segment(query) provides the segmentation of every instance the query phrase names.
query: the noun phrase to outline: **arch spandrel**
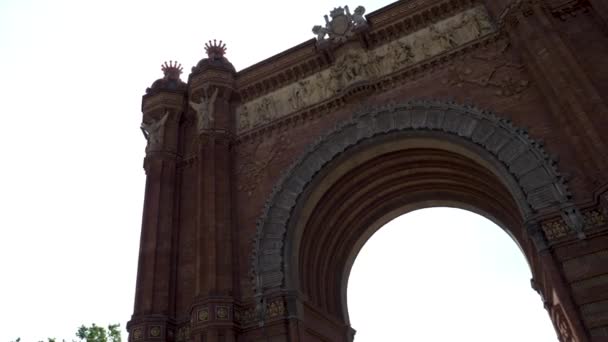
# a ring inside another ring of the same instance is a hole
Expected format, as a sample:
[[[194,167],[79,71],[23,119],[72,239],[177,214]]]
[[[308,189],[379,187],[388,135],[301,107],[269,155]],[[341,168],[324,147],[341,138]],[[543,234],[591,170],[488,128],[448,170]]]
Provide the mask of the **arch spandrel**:
[[[508,189],[518,207],[522,222],[530,221],[539,214],[573,207],[567,185],[557,170],[555,161],[546,153],[541,144],[531,139],[525,131],[514,126],[507,120],[501,119],[492,113],[467,106],[463,106],[452,103],[432,101],[416,101],[403,104],[365,110],[353,116],[353,120],[343,124],[311,147],[278,182],[259,220],[254,253],[255,290],[259,295],[285,287],[286,268],[295,268],[285,257],[287,230],[291,223],[293,211],[317,175],[332,161],[356,146],[392,133],[441,134],[455,141],[461,141],[464,145],[475,146],[469,153],[488,164],[497,166],[494,171]],[[538,241],[540,236],[532,236]],[[541,232],[540,240],[545,239]]]

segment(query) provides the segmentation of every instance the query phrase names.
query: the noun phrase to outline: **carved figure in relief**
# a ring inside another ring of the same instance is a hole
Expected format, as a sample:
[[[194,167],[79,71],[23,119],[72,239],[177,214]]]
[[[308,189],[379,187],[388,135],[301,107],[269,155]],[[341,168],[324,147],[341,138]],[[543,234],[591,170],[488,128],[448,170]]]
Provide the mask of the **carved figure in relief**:
[[[249,128],[251,124],[250,123],[248,107],[244,105],[241,110],[239,114],[239,117],[238,126],[241,130]]]
[[[476,23],[475,15],[469,12],[465,12],[462,16],[462,20],[459,25],[458,25],[453,29],[461,31],[472,39],[474,39],[482,35],[480,28]]]
[[[385,56],[380,56],[372,51],[369,51],[364,59],[365,61],[364,67],[365,73],[368,77],[378,77],[384,73],[383,67],[381,63]]]
[[[382,75],[387,74],[390,67],[389,59],[388,55],[388,51],[383,51],[379,53],[378,52],[370,51],[368,59],[369,68],[375,73],[374,76],[378,76]]]
[[[264,97],[256,106],[255,110],[256,116],[254,126],[258,126],[259,125],[267,122],[276,116],[276,111],[274,101],[268,97]]]
[[[388,47],[387,57],[384,62],[384,69],[387,73],[395,71],[399,69],[405,65],[409,64],[413,61],[415,56],[413,52],[412,47],[408,44],[402,41],[398,41],[391,44]]]
[[[152,149],[160,147],[162,145],[164,134],[164,127],[166,122],[169,115],[169,111],[166,111],[162,118],[156,121],[148,123],[142,122],[140,127],[148,143],[146,147],[146,152]]]
[[[310,80],[304,80],[298,82],[295,86],[290,89],[290,95],[288,100],[293,110],[297,110],[305,106],[308,101],[310,94]]]
[[[362,75],[362,65],[360,56],[353,54],[348,54],[343,60],[342,67],[344,72],[343,75],[344,79],[347,84],[355,80]]]
[[[488,16],[484,13],[473,13],[475,14],[470,14],[471,19],[470,19],[473,24],[473,25],[478,32],[479,32],[476,38],[484,34],[492,31],[493,29],[492,25]]]
[[[350,52],[337,59],[335,64],[330,73],[331,74],[331,78],[334,84],[332,86],[336,89],[341,89],[357,81],[365,79],[369,76],[365,67],[365,62],[360,54]]]
[[[455,47],[459,44],[455,39],[453,34],[454,30],[450,29],[443,31],[439,30],[436,25],[430,25],[429,29],[431,41],[433,42],[433,47],[435,48],[433,52],[438,53],[442,52],[451,48]]]
[[[341,60],[337,60],[334,66],[331,67],[330,72],[330,82],[333,88],[337,90],[343,88],[343,76],[345,69],[345,67]]]
[[[317,73],[312,81],[310,98],[312,102],[317,102],[325,99],[331,96],[335,93],[335,89],[332,87],[332,83],[330,78],[325,76],[321,73]]]
[[[238,161],[235,169],[235,173],[238,179],[237,184],[237,190],[250,196],[256,189],[268,174],[269,170],[269,166],[273,164],[275,160],[280,160],[291,147],[292,141],[285,133],[280,135],[274,140],[259,141],[253,148],[238,153],[242,153],[237,160]]]
[[[318,41],[322,41],[325,40],[325,36],[330,33],[330,30],[320,25],[317,25],[313,26],[312,32],[317,35],[317,39]],[[327,16],[324,17],[327,19]]]
[[[464,13],[463,13],[458,25],[454,26],[452,32],[455,32],[454,36],[456,36],[462,41],[467,41],[475,39],[493,30],[489,18],[483,14],[478,12],[473,12],[469,11]]]
[[[360,54],[352,53],[353,54],[348,54],[345,60],[345,65],[347,71],[345,75],[347,83],[351,83],[366,76],[366,71],[364,67],[365,63],[364,64],[363,58]]]
[[[431,50],[429,38],[423,36],[421,37],[417,37],[414,41],[413,46],[416,52],[419,53],[422,58],[428,58],[432,56],[433,54]]]
[[[354,14],[351,15],[348,6],[345,6],[346,11],[348,16],[351,20],[355,28],[356,29],[362,27],[367,26],[367,22],[363,15],[364,15],[366,9],[362,6],[355,7]]]
[[[447,34],[443,32],[435,25],[431,25],[428,29],[428,34],[419,35],[414,41],[415,50],[421,54],[424,58],[428,58],[445,51],[458,45],[454,36],[453,30],[449,29]]]
[[[507,52],[509,48],[509,43],[500,44],[491,50],[485,49],[474,55],[466,63],[458,62],[451,65],[447,68],[447,77],[441,82],[452,86],[461,87],[465,85],[473,85],[482,87],[492,89],[495,96],[506,97],[514,97],[519,98],[525,90],[529,88],[530,82],[525,76],[523,72],[524,66],[516,61],[511,61]],[[471,68],[470,65],[476,65],[481,62],[485,67]]]
[[[199,104],[192,101],[189,102],[190,106],[195,110],[197,119],[197,128],[199,133],[204,130],[210,128],[214,120],[214,107],[218,92],[218,88],[215,88],[211,96],[209,97],[204,94],[201,96]]]

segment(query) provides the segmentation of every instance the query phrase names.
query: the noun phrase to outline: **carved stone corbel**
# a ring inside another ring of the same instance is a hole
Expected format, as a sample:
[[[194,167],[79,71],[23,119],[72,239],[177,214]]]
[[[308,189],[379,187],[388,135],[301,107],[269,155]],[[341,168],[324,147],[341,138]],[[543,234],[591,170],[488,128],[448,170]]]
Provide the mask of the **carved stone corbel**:
[[[547,250],[549,246],[548,241],[542,228],[539,222],[535,221],[530,221],[525,224],[526,230],[535,247],[538,252],[541,252]]]
[[[580,239],[585,239],[586,237],[584,230],[585,224],[583,216],[578,208],[574,206],[570,206],[562,208],[561,215],[563,219],[566,224],[572,231],[576,233],[577,237]]]

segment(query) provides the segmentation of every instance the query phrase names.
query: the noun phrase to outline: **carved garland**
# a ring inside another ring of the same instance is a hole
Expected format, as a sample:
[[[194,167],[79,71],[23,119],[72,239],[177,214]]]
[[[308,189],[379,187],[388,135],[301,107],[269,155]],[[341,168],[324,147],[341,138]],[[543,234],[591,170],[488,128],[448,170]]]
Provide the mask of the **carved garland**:
[[[482,147],[505,166],[519,187],[516,191],[524,194],[525,198],[516,199],[526,208],[525,219],[530,219],[538,210],[553,208],[570,208],[561,213],[576,216],[581,213],[574,209],[566,182],[556,168],[556,162],[545,151],[542,144],[530,138],[525,130],[515,127],[510,121],[498,117],[492,113],[471,107],[436,101],[415,101],[400,105],[393,105],[366,111],[344,124],[312,146],[283,176],[276,184],[257,223],[253,260],[254,289],[259,297],[272,289],[279,289],[284,283],[283,249],[288,221],[299,197],[321,169],[344,151],[366,139],[392,132],[405,131],[440,131],[463,138]],[[569,227],[572,232],[579,228],[574,224]]]

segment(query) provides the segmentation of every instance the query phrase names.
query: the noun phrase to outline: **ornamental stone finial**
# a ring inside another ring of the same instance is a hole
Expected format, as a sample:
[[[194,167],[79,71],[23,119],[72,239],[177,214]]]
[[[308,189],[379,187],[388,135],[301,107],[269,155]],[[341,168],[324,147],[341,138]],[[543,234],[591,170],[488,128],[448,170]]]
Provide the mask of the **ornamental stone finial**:
[[[213,41],[209,40],[209,42],[205,44],[205,50],[208,56],[208,58],[214,60],[223,58],[227,49],[226,48],[226,44],[224,43],[220,40],[218,44],[215,38]]]
[[[195,67],[192,68],[192,73],[197,74],[209,68],[218,70],[219,69],[227,71],[231,73],[235,73],[235,69],[225,56],[226,50],[227,50],[226,45],[222,40],[213,39],[208,41],[205,45],[205,50],[207,57],[200,60]]]
[[[164,77],[157,80],[152,84],[152,86],[146,89],[146,94],[153,94],[161,91],[182,92],[186,90],[187,86],[180,78],[183,69],[180,63],[170,60],[172,61],[166,62],[166,61],[161,65],[161,69],[164,75]]]
[[[165,62],[161,66],[161,70],[163,71],[165,79],[178,80],[183,70],[182,65],[177,62],[169,61],[169,63]]]

